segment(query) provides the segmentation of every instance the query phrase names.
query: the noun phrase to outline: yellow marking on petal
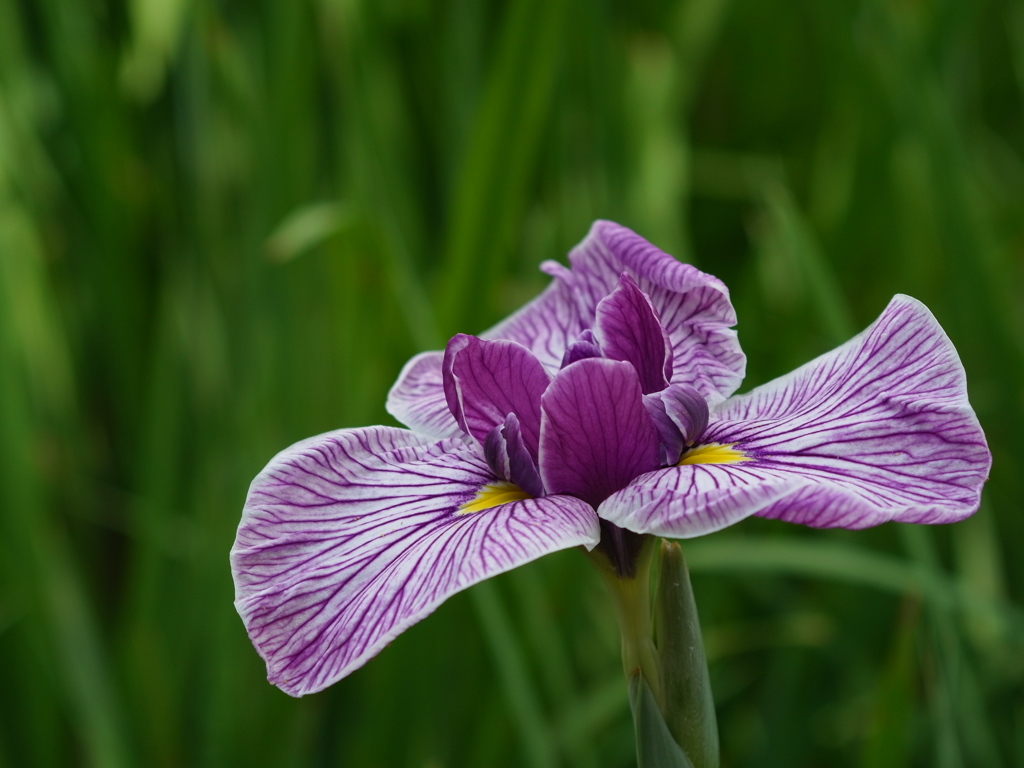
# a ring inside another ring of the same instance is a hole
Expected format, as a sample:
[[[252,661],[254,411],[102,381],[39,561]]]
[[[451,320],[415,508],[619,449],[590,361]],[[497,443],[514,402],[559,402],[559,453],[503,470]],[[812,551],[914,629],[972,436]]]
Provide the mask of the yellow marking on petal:
[[[679,461],[677,465],[710,464],[732,464],[750,460],[751,458],[739,450],[733,447],[737,443],[724,444],[713,443],[694,447],[685,452]]]
[[[507,503],[532,498],[514,484],[506,482],[498,482],[482,486],[474,499],[461,505],[456,514],[463,515],[478,512]]]

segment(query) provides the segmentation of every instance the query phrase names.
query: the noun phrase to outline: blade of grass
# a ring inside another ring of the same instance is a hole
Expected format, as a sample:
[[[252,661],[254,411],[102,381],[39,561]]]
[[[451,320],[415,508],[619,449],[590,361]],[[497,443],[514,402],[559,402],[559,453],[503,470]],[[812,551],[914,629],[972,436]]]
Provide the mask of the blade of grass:
[[[484,318],[482,296],[489,297],[515,242],[526,203],[527,187],[537,166],[542,129],[551,109],[553,90],[566,30],[568,0],[520,0],[509,5],[475,121],[475,126],[453,190],[442,260],[439,311],[444,332],[477,328]]]
[[[530,676],[525,656],[497,587],[491,582],[483,582],[474,586],[470,593],[486,639],[494,660],[506,699],[516,720],[527,763],[533,768],[554,768],[558,763],[557,750],[541,706],[530,682]]]
[[[553,705],[553,717],[559,720],[560,714],[579,706],[579,698],[575,690],[571,660],[565,646],[564,630],[555,619],[545,585],[539,577],[537,567],[525,567],[516,570],[510,577],[519,606],[518,616],[526,631],[549,698]],[[584,738],[571,741],[561,740],[569,764],[583,768],[597,765],[595,754]]]
[[[923,571],[916,565],[900,558],[857,546],[829,541],[773,538],[767,540],[720,536],[713,539],[693,540],[687,547],[687,559],[693,571],[749,571],[835,579],[900,595],[918,594],[940,611],[963,610],[969,604],[974,609],[996,616],[998,622],[1009,621],[1006,638],[1012,642],[1024,626],[1024,614],[1018,606],[991,601],[938,571]]]
[[[0,433],[0,472],[3,478],[5,537],[9,548],[22,562],[21,575],[30,585],[30,593],[45,628],[47,647],[59,669],[67,706],[87,764],[96,768],[116,768],[129,765],[127,745],[116,693],[91,605],[84,591],[73,554],[65,535],[51,519],[46,494],[34,462],[40,439],[33,418],[39,409],[27,385],[32,378],[27,374],[37,366],[24,356],[33,354],[29,339],[21,339],[9,313],[0,311],[0,411],[5,415]],[[16,220],[19,216],[10,201],[0,198],[0,251],[9,267],[13,260],[31,260],[37,255],[29,248],[12,248],[11,235],[18,231]],[[10,296],[13,290],[33,291],[38,298],[46,296],[46,285],[30,282],[9,285],[9,271],[0,270],[0,295]],[[45,322],[43,328],[54,328],[53,322]],[[22,278],[33,273],[21,271]]]

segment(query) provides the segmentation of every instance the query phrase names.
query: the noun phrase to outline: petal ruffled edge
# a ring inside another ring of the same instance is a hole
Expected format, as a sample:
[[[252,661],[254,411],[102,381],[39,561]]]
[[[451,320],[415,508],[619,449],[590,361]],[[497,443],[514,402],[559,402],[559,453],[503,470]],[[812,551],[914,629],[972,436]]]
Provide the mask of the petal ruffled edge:
[[[598,516],[583,502],[567,496],[520,500],[462,515],[458,509],[494,479],[481,457],[459,440],[433,442],[401,429],[373,427],[333,432],[300,442],[276,456],[252,483],[231,555],[237,608],[257,650],[267,663],[269,680],[294,697],[321,690],[364,664],[400,633],[433,611],[449,596],[480,581],[554,551],[578,545],[593,547],[599,540]]]
[[[746,360],[733,327],[737,321],[727,288],[720,280],[665,253],[628,228],[614,222],[595,221],[587,237],[570,252],[573,282],[582,316],[591,325],[598,302],[613,291],[622,272],[628,272],[651,301],[671,341],[673,366],[671,382],[693,386],[715,407],[738,388],[745,374]]]
[[[703,523],[686,520],[694,513],[688,499],[681,500],[702,477],[712,477],[724,486],[762,486],[773,493],[748,495],[745,511],[733,510],[735,519],[751,514],[819,527],[865,528],[886,522],[941,523],[960,521],[977,510],[991,461],[984,435],[967,398],[966,377],[955,348],[928,309],[918,301],[903,295],[896,296],[874,324],[849,342],[778,379],[728,401],[715,414],[700,443],[731,446],[731,453],[743,459],[737,464],[680,466],[641,476],[617,498],[611,498],[599,510],[601,515],[632,530],[678,536],[699,535]]]
[[[627,272],[650,299],[670,339],[672,350],[672,382],[692,386],[705,396],[712,408],[733,393],[743,380],[746,362],[735,331],[736,317],[726,286],[718,279],[672,257],[627,228],[612,221],[597,220],[581,242],[569,252],[570,269],[549,260],[540,267],[555,278],[540,296],[483,334],[481,338],[508,338],[527,346],[549,370],[557,370],[568,346],[586,329],[595,327],[597,303],[613,292],[623,271]]]

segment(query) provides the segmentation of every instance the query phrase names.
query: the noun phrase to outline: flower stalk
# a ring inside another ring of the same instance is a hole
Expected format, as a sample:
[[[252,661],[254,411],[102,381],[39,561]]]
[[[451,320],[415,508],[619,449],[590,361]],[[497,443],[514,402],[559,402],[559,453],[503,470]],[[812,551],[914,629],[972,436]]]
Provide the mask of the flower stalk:
[[[663,702],[659,655],[654,640],[651,614],[650,571],[655,547],[653,537],[645,536],[632,570],[632,576],[621,576],[622,571],[599,547],[589,554],[610,594],[620,629],[623,667],[627,681],[637,674],[642,674],[660,708]]]
[[[656,548],[654,537],[644,536],[635,559],[625,567],[614,558],[614,549],[600,546],[590,555],[609,591],[621,632],[623,668],[629,689],[637,739],[638,766],[682,766],[686,768],[719,768],[719,746],[715,711],[695,600],[680,544],[661,540],[657,595],[651,600],[651,569]],[[657,643],[653,629],[657,624]]]

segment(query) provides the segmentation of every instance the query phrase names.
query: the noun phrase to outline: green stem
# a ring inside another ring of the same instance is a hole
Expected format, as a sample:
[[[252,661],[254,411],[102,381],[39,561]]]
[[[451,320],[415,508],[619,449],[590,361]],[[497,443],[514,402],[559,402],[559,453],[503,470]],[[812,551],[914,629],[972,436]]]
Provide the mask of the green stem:
[[[589,554],[610,593],[620,628],[624,671],[627,681],[638,672],[643,676],[659,706],[663,705],[663,697],[659,656],[654,641],[651,615],[650,570],[654,552],[653,537],[646,537],[637,560],[633,577],[621,577],[609,559],[602,552],[595,550]]]

